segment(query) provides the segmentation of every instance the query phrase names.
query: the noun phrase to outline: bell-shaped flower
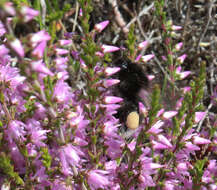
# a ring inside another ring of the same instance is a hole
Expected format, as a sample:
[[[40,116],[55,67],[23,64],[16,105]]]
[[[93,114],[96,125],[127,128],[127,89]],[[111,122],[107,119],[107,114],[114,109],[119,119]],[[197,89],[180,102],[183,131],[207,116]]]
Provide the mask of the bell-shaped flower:
[[[120,50],[120,48],[115,46],[106,45],[102,45],[101,48],[103,53],[109,53],[114,52]]]
[[[144,41],[140,43],[139,42],[138,49],[141,50],[147,47],[148,45],[148,41]]]
[[[31,66],[34,71],[45,74],[46,75],[54,76],[53,75],[53,73],[47,68],[43,62],[43,60],[37,60],[39,61],[35,61],[31,62]]]
[[[109,185],[111,182],[109,181],[108,174],[110,173],[104,170],[90,170],[87,175],[87,180],[91,190],[95,190],[100,188],[103,189],[107,189]]]
[[[21,57],[24,57],[24,49],[19,39],[15,39],[9,42],[10,47]]]
[[[39,11],[33,9],[27,6],[23,5],[22,7],[21,5],[20,13],[22,14],[23,20],[24,22],[28,22],[34,18],[34,17],[38,16],[39,12]]]
[[[94,27],[96,31],[101,32],[104,30],[109,23],[109,21],[107,20],[105,21],[104,21],[95,25]]]
[[[150,60],[154,57],[154,54],[150,54],[148,55],[142,56],[142,58],[141,58],[144,63],[148,62]]]
[[[106,102],[104,103],[111,104],[115,104],[120,102],[124,100],[123,99],[119,97],[113,96],[105,96],[104,101]]]
[[[107,67],[104,72],[105,72],[106,76],[110,76],[120,71],[120,68],[118,67]]]

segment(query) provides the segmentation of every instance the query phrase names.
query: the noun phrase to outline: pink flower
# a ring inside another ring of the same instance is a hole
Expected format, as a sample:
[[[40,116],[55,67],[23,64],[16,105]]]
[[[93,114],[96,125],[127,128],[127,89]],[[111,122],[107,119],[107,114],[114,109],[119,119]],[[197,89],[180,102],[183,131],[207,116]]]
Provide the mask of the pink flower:
[[[23,21],[25,22],[29,22],[31,20],[35,17],[38,16],[39,12],[38,11],[24,5],[25,6],[21,6],[21,10],[20,11],[23,17]]]
[[[104,21],[100,23],[96,24],[94,28],[97,30],[95,31],[102,32],[104,30],[109,23],[109,21],[107,20],[105,21]]]
[[[148,41],[144,41],[140,43],[139,42],[138,49],[141,50],[147,47],[148,45]]]
[[[10,141],[12,144],[13,140],[20,141],[24,141],[25,139],[25,137],[24,137],[26,133],[25,128],[25,124],[20,121],[16,120],[12,120],[14,121],[10,121],[10,123],[8,125],[7,134],[9,139],[9,143]]]
[[[24,57],[24,50],[22,45],[19,39],[14,39],[13,41],[9,42],[10,47],[21,57]]]
[[[164,123],[165,122],[160,121],[157,121],[147,132],[147,133],[158,134],[163,131],[161,130],[163,129],[159,129],[162,127]]]
[[[79,16],[82,17],[83,15],[83,11],[81,7],[79,11]]]
[[[2,22],[0,20],[0,37],[4,35],[6,32],[6,31]]]
[[[181,66],[178,66],[176,69],[176,73],[179,75],[180,79],[184,79],[185,78],[190,74],[192,73],[189,71],[187,71],[181,72],[181,68],[182,70]]]
[[[161,143],[166,145],[167,146],[169,147],[167,148],[172,148],[173,147],[169,140],[168,141],[168,137],[167,139],[166,137],[162,135],[158,135],[157,138],[158,136],[158,141]]]
[[[108,79],[104,81],[104,86],[107,88],[119,83],[121,81],[117,79]]]
[[[6,13],[11,16],[15,16],[16,15],[16,11],[13,6],[13,3],[11,2],[7,2],[3,4],[3,8]]]
[[[135,61],[136,63],[139,62],[142,56],[140,53],[136,58]]]
[[[168,111],[163,113],[163,118],[168,119],[170,119],[175,116],[178,112],[176,111]]]
[[[108,175],[108,172],[103,170],[90,170],[87,175],[87,180],[89,185],[91,189],[91,190],[95,190],[100,188],[105,189],[110,183],[110,182],[107,175]]]
[[[42,30],[38,32],[32,35],[31,35],[30,39],[32,47],[34,47],[39,43],[43,41],[49,41],[51,38],[49,34],[44,30]]]
[[[183,45],[183,43],[181,42],[177,44],[176,44],[175,48],[178,52],[180,50]]]
[[[110,76],[120,71],[120,68],[118,67],[107,67],[105,70],[105,72],[106,76]]]
[[[105,53],[109,53],[117,51],[120,49],[119,47],[107,45],[102,45],[101,48],[104,54]]]
[[[157,114],[157,117],[159,117],[163,114],[165,110],[163,108],[159,110]]]
[[[123,99],[119,97],[111,96],[106,96],[104,99],[105,103],[110,104],[115,104],[120,102],[124,100]]]
[[[69,50],[59,48],[55,48],[55,51],[57,55],[64,55],[69,53]]]
[[[191,88],[192,87],[187,86],[182,89],[184,94],[187,94],[185,93],[190,92]]]
[[[72,40],[60,40],[57,42],[61,45],[59,46],[64,46],[71,45],[72,44]]]
[[[147,75],[148,80],[151,81],[156,77],[153,75]]]
[[[183,63],[185,59],[187,56],[188,55],[184,54],[183,55],[177,58],[177,60],[181,63]]]
[[[205,144],[209,144],[212,142],[209,140],[198,136],[194,136],[193,139],[193,143],[199,145]]]
[[[0,65],[0,82],[6,83],[11,86],[10,87],[15,89],[16,87],[22,83],[25,79],[25,77],[19,75],[19,71],[18,69],[14,67],[10,67],[9,65]]]
[[[68,144],[60,148],[59,152],[61,167],[62,165],[62,172],[66,175],[72,174],[71,167],[69,166],[77,166],[81,164],[80,162],[81,160],[80,156],[82,156],[84,155],[83,152],[76,147],[70,144]]]
[[[154,54],[150,54],[148,55],[142,56],[142,61],[146,63],[147,61],[151,60],[154,56]]]
[[[39,60],[37,61],[31,62],[31,66],[34,71],[48,75],[53,76],[53,73],[44,65],[43,60]]]
[[[46,41],[43,41],[39,43],[34,50],[33,49],[32,55],[37,57],[39,59],[43,57],[44,52],[46,45]]]
[[[181,72],[180,75],[180,79],[184,79],[185,78],[192,73],[190,72],[192,71],[183,71],[185,72]]]
[[[53,94],[53,98],[59,103],[65,103],[69,102],[72,98],[71,88],[69,87],[67,83],[66,83],[62,80],[58,80],[56,84],[55,85]]]
[[[180,26],[172,25],[172,30],[181,30],[183,28]]]
[[[98,51],[94,54],[97,56],[101,58],[104,57],[104,53],[103,53],[99,51]]]
[[[206,112],[196,112],[195,115],[195,123],[197,123],[201,121],[203,118],[204,120],[205,115],[206,117]]]

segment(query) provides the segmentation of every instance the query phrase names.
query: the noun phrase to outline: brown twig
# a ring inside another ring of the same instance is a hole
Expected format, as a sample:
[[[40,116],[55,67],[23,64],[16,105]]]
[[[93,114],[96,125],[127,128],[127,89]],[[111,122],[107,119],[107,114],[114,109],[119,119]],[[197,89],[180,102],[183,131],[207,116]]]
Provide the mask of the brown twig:
[[[207,0],[206,5],[207,14],[206,17],[206,22],[204,24],[203,31],[202,31],[197,44],[197,50],[199,50],[200,44],[204,37],[208,29],[208,28],[211,18],[212,9],[213,5],[213,1],[211,0]]]

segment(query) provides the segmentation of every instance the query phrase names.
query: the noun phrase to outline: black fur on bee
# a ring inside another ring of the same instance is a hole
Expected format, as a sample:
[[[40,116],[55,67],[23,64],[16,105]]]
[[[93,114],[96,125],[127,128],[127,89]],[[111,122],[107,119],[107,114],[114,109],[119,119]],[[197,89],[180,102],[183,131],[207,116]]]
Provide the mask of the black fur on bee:
[[[120,83],[116,85],[114,92],[115,95],[123,98],[124,99],[123,104],[118,110],[117,114],[115,114],[115,117],[119,119],[121,123],[125,123],[126,125],[126,122],[130,113],[135,112],[139,113],[139,107],[138,103],[143,101],[139,95],[140,91],[147,88],[149,83],[146,75],[142,66],[138,64],[140,63],[134,63],[129,60],[129,59],[125,58],[121,58],[114,62],[114,65],[120,67],[120,71],[111,77],[120,79]]]

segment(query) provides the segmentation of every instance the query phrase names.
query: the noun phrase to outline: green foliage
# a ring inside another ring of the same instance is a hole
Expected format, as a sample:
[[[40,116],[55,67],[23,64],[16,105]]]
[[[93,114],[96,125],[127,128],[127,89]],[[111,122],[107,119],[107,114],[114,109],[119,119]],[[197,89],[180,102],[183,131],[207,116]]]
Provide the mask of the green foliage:
[[[27,0],[12,0],[13,4],[17,7],[19,8],[24,4],[28,6],[32,3],[28,3],[30,2]]]
[[[18,174],[18,173],[14,171],[14,168],[12,164],[11,165],[11,160],[9,156],[8,157],[5,153],[1,152],[3,153],[0,153],[0,169],[4,174],[9,176],[12,179],[10,180],[14,180],[14,182],[18,185],[23,185],[24,183],[22,179]]]
[[[42,147],[41,150],[41,156],[43,165],[45,166],[48,171],[49,171],[52,161],[52,158],[48,151],[48,148],[44,147]]]
[[[135,28],[133,24],[130,26],[129,34],[128,32],[128,37],[126,41],[126,44],[128,48],[130,54],[130,58],[131,56],[133,60],[134,59],[136,51],[135,50],[135,46],[136,38],[134,34],[134,28]]]
[[[197,190],[201,189],[202,183],[202,177],[204,173],[204,168],[208,161],[208,159],[206,156],[204,159],[200,160],[196,160],[196,164],[195,162],[193,169],[190,170],[190,172],[193,177],[193,186],[192,188],[196,190]]]
[[[83,29],[84,33],[84,34],[88,34],[89,32],[89,23],[90,13],[92,12],[93,8],[91,4],[91,0],[79,0],[80,5],[82,10],[81,25]]]
[[[186,93],[186,94],[182,103],[182,105],[181,109],[180,109],[177,117],[176,118],[175,128],[178,128],[178,124],[180,127],[180,125],[182,121],[182,117],[184,114],[185,113],[186,114],[185,119],[185,124],[180,135],[177,137],[176,144],[176,150],[180,148],[180,142],[185,134],[192,128],[194,121],[195,117],[195,113],[197,110],[197,108],[200,104],[201,99],[202,101],[204,89],[206,76],[206,72],[205,70],[206,66],[204,62],[201,63],[200,73],[198,77],[193,81],[191,83],[191,92]]]
[[[149,122],[147,130],[151,127],[154,122],[154,121],[156,118],[156,116],[161,107],[160,102],[160,90],[159,86],[156,85],[152,94],[151,99],[151,109],[150,109],[148,114]]]

